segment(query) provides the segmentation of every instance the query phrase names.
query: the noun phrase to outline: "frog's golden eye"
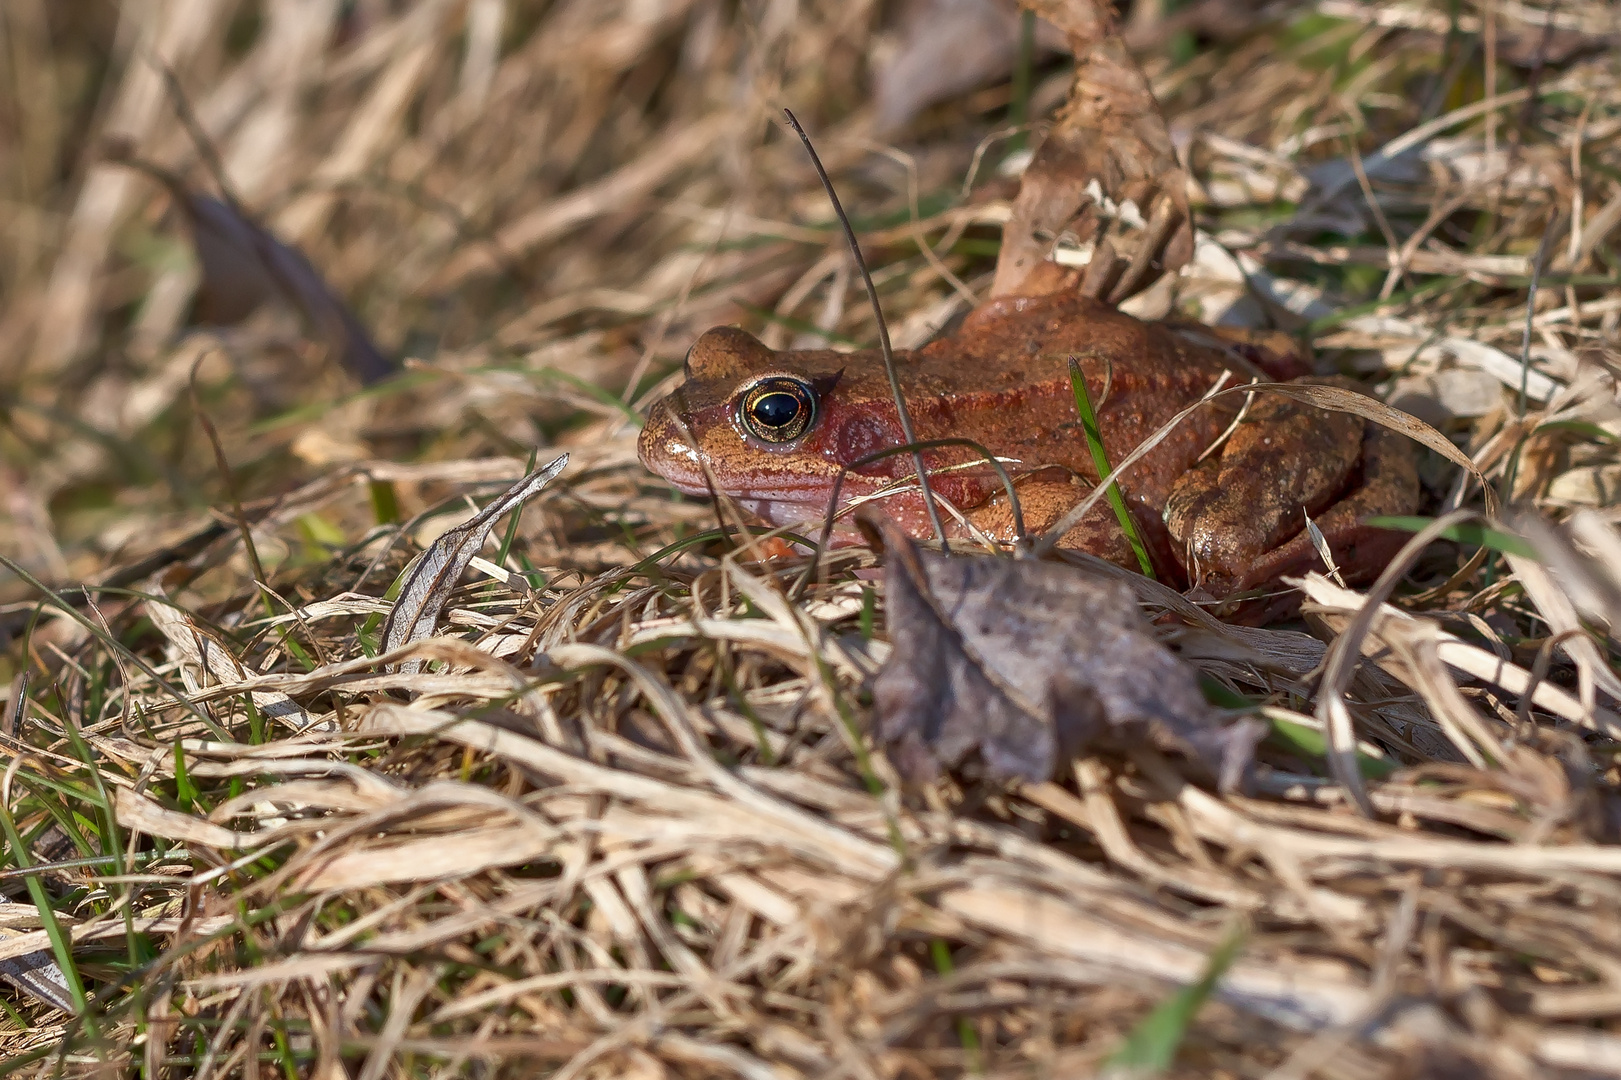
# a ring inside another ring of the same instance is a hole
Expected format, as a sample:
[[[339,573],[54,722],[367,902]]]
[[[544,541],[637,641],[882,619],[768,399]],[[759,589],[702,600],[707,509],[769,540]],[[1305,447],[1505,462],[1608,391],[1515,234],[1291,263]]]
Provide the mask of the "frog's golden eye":
[[[742,395],[739,406],[739,420],[751,435],[770,443],[784,443],[793,441],[805,433],[816,419],[817,395],[809,382],[790,376],[769,376],[755,383]]]

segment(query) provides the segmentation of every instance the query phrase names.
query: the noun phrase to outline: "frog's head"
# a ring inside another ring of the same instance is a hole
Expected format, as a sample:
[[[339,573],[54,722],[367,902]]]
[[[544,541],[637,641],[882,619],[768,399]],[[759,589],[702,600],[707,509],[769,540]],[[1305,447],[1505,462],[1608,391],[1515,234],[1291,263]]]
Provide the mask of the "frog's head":
[[[670,395],[653,405],[639,439],[639,456],[646,467],[689,495],[709,495],[705,465],[716,488],[772,524],[783,525],[815,520],[825,512],[841,467],[904,441],[879,358],[872,352],[842,353],[830,350],[776,352],[740,328],[722,327],[705,332],[694,344],[685,363],[686,380]],[[902,454],[850,471],[841,489],[841,502],[877,490],[895,476],[911,473]]]

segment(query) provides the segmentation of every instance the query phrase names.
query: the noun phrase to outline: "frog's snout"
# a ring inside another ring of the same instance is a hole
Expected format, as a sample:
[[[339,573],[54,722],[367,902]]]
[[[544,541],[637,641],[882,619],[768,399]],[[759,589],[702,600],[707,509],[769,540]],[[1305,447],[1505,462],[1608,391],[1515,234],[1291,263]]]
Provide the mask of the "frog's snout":
[[[673,406],[674,394],[660,400],[651,407],[638,439],[638,457],[645,467],[687,494],[699,495],[707,494],[708,489],[690,431],[677,419]]]

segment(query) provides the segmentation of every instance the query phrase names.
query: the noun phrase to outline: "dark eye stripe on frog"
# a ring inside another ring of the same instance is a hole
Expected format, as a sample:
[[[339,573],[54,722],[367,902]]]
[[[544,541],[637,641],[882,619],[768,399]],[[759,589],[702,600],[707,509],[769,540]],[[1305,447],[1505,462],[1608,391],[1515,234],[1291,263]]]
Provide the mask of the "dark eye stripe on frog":
[[[768,443],[788,443],[798,438],[810,428],[816,417],[817,397],[810,384],[801,379],[788,376],[774,376],[761,379],[746,390],[739,403],[739,420],[750,434]]]

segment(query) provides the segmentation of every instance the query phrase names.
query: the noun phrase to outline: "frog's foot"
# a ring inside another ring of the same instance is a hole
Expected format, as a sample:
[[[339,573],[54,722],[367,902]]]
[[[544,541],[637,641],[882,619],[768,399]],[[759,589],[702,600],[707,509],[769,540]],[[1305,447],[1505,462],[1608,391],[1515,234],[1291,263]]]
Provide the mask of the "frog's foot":
[[[1409,514],[1418,505],[1420,492],[1416,466],[1405,437],[1369,422],[1363,440],[1363,469],[1357,485],[1313,520],[1323,536],[1337,569],[1348,582],[1368,581],[1379,574],[1407,539],[1409,534],[1368,526],[1366,520],[1377,516]],[[1289,541],[1263,554],[1235,584],[1235,590],[1247,590],[1269,581],[1326,568],[1305,528]]]
[[[1166,503],[1166,522],[1173,540],[1184,550],[1189,578],[1204,597],[1222,598],[1313,569],[1326,569],[1304,525],[1309,514],[1323,534],[1336,564],[1348,579],[1364,579],[1377,573],[1401,544],[1403,536],[1365,526],[1368,516],[1408,513],[1418,504],[1419,492],[1416,467],[1403,437],[1349,414],[1320,410],[1275,394],[1259,398],[1216,460],[1207,462],[1180,479]],[[1281,614],[1298,603],[1298,595],[1241,610],[1241,617],[1250,620]]]

